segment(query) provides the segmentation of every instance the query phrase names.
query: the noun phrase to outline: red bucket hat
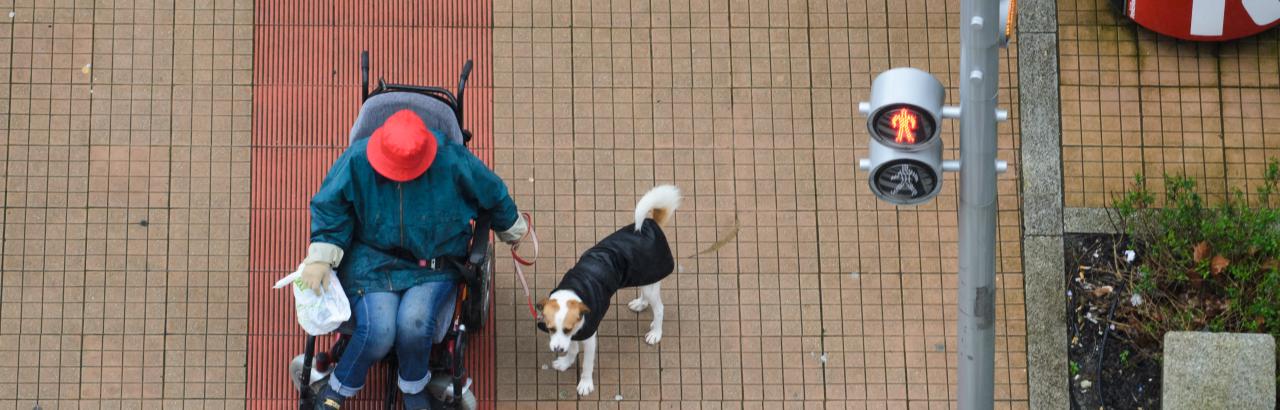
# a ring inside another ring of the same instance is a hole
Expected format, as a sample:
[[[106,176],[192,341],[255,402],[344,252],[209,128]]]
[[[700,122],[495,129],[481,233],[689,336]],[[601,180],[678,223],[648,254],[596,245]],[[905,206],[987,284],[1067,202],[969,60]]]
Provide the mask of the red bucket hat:
[[[373,132],[367,147],[367,156],[374,170],[385,177],[400,182],[410,181],[421,175],[430,167],[437,152],[437,141],[418,116],[410,110],[405,109],[397,112],[387,119],[384,124]]]

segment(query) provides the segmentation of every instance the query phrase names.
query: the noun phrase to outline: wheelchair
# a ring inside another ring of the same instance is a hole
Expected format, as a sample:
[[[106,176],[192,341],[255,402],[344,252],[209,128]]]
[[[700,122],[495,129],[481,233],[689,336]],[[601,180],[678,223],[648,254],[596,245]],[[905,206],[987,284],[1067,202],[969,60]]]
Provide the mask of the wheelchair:
[[[464,259],[450,264],[462,275],[452,317],[441,336],[434,340],[431,357],[432,382],[428,386],[435,408],[474,409],[477,401],[470,389],[470,378],[464,365],[469,337],[482,330],[488,320],[492,294],[491,287],[494,253],[489,215],[482,215],[474,220],[468,252]],[[446,130],[450,138],[465,145],[473,138],[471,132],[463,127],[463,99],[466,83],[473,66],[471,59],[461,69],[456,96],[444,88],[388,83],[379,78],[375,90],[369,91],[369,56],[366,50],[360,57],[362,103],[360,112],[350,132],[349,142],[367,137],[396,111],[412,109],[430,129]],[[355,327],[352,319],[337,329],[338,339],[327,351],[317,351],[317,337],[308,335],[305,342],[304,352],[293,359],[290,365],[290,376],[299,392],[299,409],[310,410],[350,340]],[[394,382],[396,373],[395,354],[393,350],[382,362],[387,363],[388,378],[383,403],[385,409],[394,409],[400,391]]]

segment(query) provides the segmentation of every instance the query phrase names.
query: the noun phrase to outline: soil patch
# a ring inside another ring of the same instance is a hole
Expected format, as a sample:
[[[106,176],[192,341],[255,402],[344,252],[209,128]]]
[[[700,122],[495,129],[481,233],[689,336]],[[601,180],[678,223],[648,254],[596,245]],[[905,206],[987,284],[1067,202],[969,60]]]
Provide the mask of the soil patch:
[[[1064,236],[1068,319],[1070,389],[1072,409],[1156,409],[1160,408],[1161,365],[1155,358],[1145,354],[1111,324],[1116,309],[1124,304],[1143,303],[1126,297],[1126,282],[1115,272],[1131,263],[1136,263],[1136,255],[1125,253],[1129,249],[1123,237],[1114,235],[1086,234],[1068,234]]]

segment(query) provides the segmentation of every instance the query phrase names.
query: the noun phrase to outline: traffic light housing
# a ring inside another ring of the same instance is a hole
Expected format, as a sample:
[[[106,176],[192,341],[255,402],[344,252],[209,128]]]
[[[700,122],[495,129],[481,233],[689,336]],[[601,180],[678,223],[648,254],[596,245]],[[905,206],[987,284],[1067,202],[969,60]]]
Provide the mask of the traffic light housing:
[[[942,141],[940,137],[941,123],[945,110],[949,115],[953,109],[943,107],[944,89],[941,83],[929,73],[913,68],[895,68],[878,74],[873,83],[869,102],[860,103],[859,110],[868,117],[867,128],[871,137],[869,141],[869,158],[860,161],[860,167],[868,173],[868,181],[871,191],[882,200],[898,205],[915,205],[929,201],[940,192],[943,180]]]

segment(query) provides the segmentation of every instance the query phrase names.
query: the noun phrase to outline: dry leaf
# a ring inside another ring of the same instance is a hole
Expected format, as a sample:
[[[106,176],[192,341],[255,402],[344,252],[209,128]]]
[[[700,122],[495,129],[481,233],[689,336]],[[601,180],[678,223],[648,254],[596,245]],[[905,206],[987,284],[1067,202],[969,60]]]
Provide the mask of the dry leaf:
[[[1194,262],[1200,262],[1204,260],[1209,257],[1211,250],[1209,245],[1205,240],[1195,245],[1193,254],[1193,258]]]
[[[1203,285],[1204,279],[1204,275],[1196,270],[1191,270],[1186,273],[1191,289],[1188,289],[1188,295],[1195,295],[1195,289],[1199,288]]]
[[[1210,266],[1212,273],[1216,274],[1220,274],[1223,270],[1229,266],[1230,262],[1231,261],[1221,255],[1215,255],[1212,260]]]
[[[1113,291],[1113,286],[1101,286],[1093,290],[1093,295],[1096,297],[1101,297],[1105,296],[1109,294]]]
[[[1273,259],[1266,260],[1260,267],[1264,270],[1270,270],[1275,269],[1280,270],[1280,259]]]

